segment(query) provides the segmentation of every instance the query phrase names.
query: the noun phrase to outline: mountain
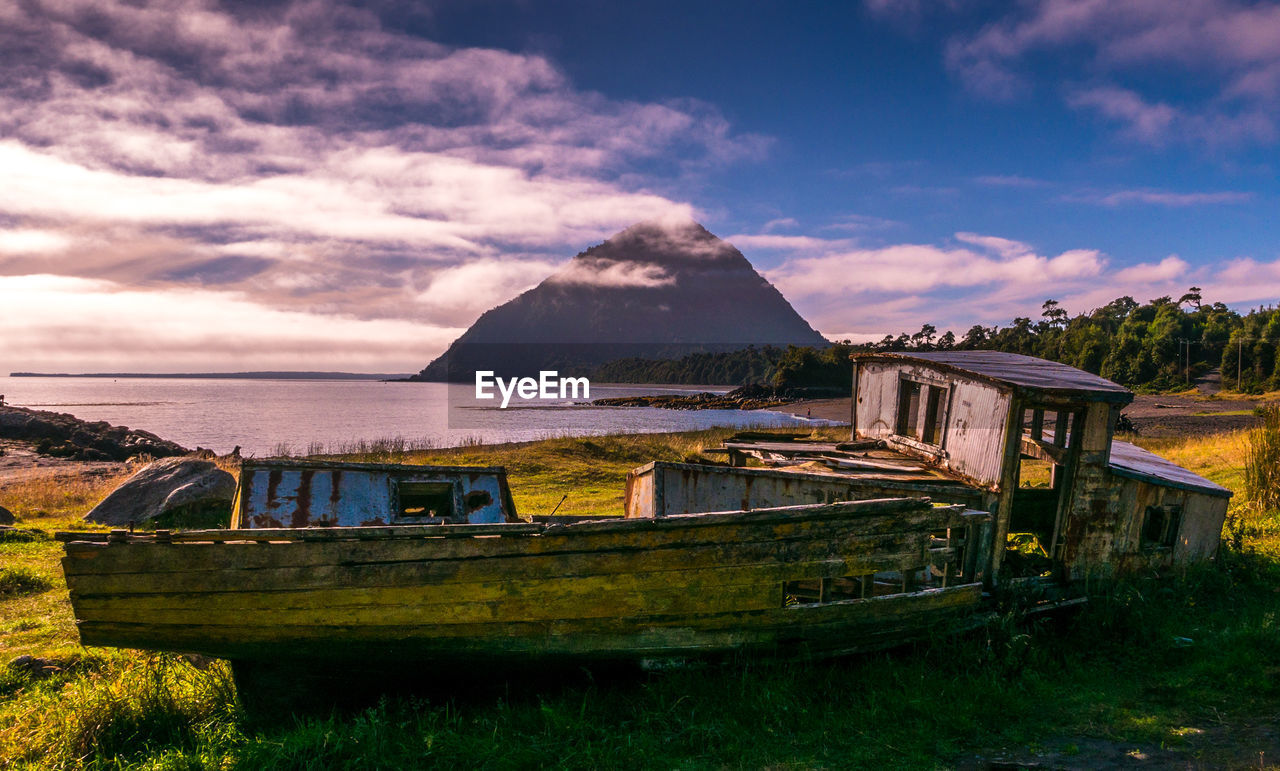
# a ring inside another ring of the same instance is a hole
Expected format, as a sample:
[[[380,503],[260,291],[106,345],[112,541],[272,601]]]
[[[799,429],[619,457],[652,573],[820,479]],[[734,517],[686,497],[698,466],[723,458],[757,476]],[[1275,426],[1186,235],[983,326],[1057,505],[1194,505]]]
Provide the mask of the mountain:
[[[825,346],[829,343],[792,308],[782,294],[755,270],[741,252],[691,220],[676,223],[642,222],[577,255],[561,270],[509,302],[487,311],[437,359],[411,379],[464,382],[473,380],[477,369],[495,370],[500,377],[535,374],[542,369],[557,369],[563,374],[586,374],[597,365],[624,357],[673,358],[697,352],[717,352],[764,344]]]

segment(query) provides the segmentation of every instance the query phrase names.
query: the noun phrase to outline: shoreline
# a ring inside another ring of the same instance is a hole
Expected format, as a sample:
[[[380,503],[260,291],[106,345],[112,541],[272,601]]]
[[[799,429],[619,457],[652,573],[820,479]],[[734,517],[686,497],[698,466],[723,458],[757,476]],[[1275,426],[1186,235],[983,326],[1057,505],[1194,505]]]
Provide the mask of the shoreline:
[[[840,425],[850,425],[850,419],[851,397],[840,397],[825,399],[803,399],[772,407],[762,408],[768,411],[783,413],[802,420],[821,420]]]

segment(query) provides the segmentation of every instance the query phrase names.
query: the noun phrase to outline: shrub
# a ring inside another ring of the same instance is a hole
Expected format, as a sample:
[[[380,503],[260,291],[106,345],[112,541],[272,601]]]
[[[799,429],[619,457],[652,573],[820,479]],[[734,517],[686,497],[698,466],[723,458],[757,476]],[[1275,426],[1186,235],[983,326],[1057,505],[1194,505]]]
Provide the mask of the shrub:
[[[1261,512],[1271,512],[1280,511],[1280,405],[1268,405],[1259,410],[1262,426],[1250,432],[1245,465],[1245,485],[1247,498]]]
[[[19,595],[39,594],[52,588],[52,584],[47,578],[24,567],[5,567],[0,569],[0,598]]]

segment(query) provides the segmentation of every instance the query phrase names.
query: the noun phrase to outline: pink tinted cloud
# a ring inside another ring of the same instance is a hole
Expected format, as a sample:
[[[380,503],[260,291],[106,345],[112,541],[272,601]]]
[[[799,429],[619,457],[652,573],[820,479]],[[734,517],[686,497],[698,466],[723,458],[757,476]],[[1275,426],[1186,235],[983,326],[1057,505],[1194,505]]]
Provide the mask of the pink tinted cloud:
[[[1280,293],[1280,261],[1261,263],[1246,259],[1195,268],[1175,254],[1153,262],[1118,267],[1098,250],[1084,248],[1043,255],[1030,244],[996,236],[958,232],[954,240],[967,245],[900,244],[868,249],[842,250],[811,245],[795,252],[775,269],[765,272],[797,309],[830,339],[874,340],[889,334],[916,330],[923,322],[960,333],[973,324],[1005,325],[1018,316],[1038,317],[1040,304],[1051,296],[1074,314],[1096,308],[1124,294],[1143,300],[1165,295],[1178,296],[1193,284],[1202,287],[1211,300],[1235,303],[1265,300]]]
[[[330,0],[305,0],[243,8],[234,14],[212,0],[175,0],[153,5],[93,0],[33,0],[0,5],[0,167],[6,171],[0,197],[0,275],[47,273],[146,288],[137,301],[163,303],[164,292],[215,286],[270,312],[424,324],[424,340],[473,320],[476,303],[451,300],[446,287],[466,270],[489,272],[499,254],[515,256],[538,279],[552,272],[558,259],[641,218],[689,218],[692,206],[649,191],[634,164],[652,158],[674,159],[688,175],[706,166],[759,157],[769,139],[737,132],[714,107],[695,100],[652,102],[615,100],[578,88],[546,57],[487,49],[453,48],[385,29],[371,10]]]
[[[973,248],[944,244],[901,244],[862,249],[842,249],[810,243],[794,250],[777,268],[765,272],[795,307],[830,339],[877,340],[887,334],[915,331],[923,322],[961,333],[973,324],[1006,325],[1019,315],[1037,318],[1042,301],[1055,298],[1072,314],[1088,311],[1126,294],[1143,301],[1160,296],[1178,297],[1193,285],[1202,287],[1206,299],[1234,304],[1267,303],[1280,295],[1280,258],[1269,262],[1243,257],[1195,267],[1174,254],[1157,261],[1118,267],[1096,249],[1070,249],[1054,255],[1039,254],[1033,245],[1002,237],[961,232],[954,239]]]
[[[39,275],[0,278],[0,296],[6,297],[6,313],[0,315],[5,365],[15,370],[54,371],[111,371],[124,362],[145,370],[164,372],[199,370],[213,360],[230,369],[314,369],[318,355],[330,366],[356,371],[412,372],[462,331],[455,328],[432,328],[400,320],[368,320],[266,308],[235,293],[192,289],[157,291],[126,287],[107,281]]]

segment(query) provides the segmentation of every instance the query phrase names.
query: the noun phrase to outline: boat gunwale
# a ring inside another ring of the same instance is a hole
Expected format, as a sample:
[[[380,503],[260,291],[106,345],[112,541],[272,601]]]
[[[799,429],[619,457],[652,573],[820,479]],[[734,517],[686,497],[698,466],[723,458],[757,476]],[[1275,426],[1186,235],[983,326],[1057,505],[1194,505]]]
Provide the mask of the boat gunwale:
[[[566,523],[513,523],[289,528],[225,529],[143,533],[116,531],[108,533],[58,532],[54,537],[66,545],[113,545],[133,543],[326,542],[353,540],[384,540],[450,537],[516,536],[553,537],[595,532],[663,530],[713,526],[723,524],[758,524],[802,518],[814,521],[877,515],[895,511],[929,510],[957,524],[938,526],[945,527],[986,521],[991,513],[969,509],[963,505],[933,506],[929,497],[892,497],[819,504],[808,504],[747,510],[679,514],[656,518],[604,518]]]

